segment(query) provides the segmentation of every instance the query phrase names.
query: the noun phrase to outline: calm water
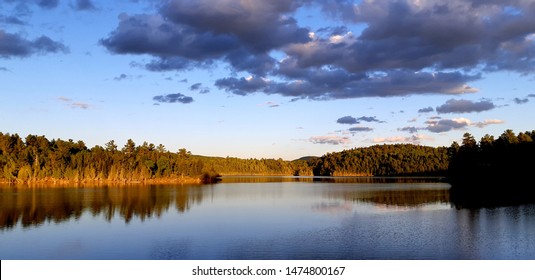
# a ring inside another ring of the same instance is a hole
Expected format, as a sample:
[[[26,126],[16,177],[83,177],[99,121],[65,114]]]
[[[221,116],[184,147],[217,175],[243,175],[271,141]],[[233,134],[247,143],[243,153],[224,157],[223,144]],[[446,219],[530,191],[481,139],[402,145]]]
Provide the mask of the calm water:
[[[92,188],[0,188],[0,259],[535,259],[535,205],[527,205],[486,209],[459,209],[449,201],[448,185],[427,180],[357,179],[325,180],[309,178],[247,178],[233,177],[215,185],[193,186],[143,186]]]

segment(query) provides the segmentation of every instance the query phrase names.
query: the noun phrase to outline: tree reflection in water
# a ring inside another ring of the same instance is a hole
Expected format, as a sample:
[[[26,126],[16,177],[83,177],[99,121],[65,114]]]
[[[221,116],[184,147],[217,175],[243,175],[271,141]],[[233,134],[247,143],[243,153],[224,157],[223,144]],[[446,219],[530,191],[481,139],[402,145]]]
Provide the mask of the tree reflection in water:
[[[51,188],[47,187],[19,188],[0,188],[0,229],[14,228],[20,221],[22,227],[38,226],[46,222],[58,223],[72,219],[78,220],[84,212],[90,212],[93,216],[102,215],[109,222],[118,214],[127,224],[135,217],[144,220],[148,218],[160,216],[174,207],[179,212],[185,212],[194,205],[202,201],[203,189],[214,187],[209,185],[160,186],[131,185],[133,186],[79,187]]]

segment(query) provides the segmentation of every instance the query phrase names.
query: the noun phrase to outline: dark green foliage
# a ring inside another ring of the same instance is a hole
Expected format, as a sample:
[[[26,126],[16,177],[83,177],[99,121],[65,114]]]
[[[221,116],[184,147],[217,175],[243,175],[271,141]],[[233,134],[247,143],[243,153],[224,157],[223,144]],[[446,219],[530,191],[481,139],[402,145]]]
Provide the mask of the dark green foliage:
[[[329,153],[316,160],[313,164],[314,175],[321,176],[396,176],[419,175],[445,175],[448,165],[448,156],[447,149],[442,147],[438,148],[408,144],[397,144],[395,145],[377,145],[365,148],[357,148],[335,153]]]
[[[450,148],[450,154],[449,179],[452,185],[452,198],[461,199],[462,203],[475,202],[484,205],[510,204],[525,201],[535,201],[534,197],[531,193],[532,180],[528,176],[534,169],[532,160],[535,156],[535,143],[532,138],[533,132],[524,132],[517,135],[511,130],[507,130],[495,140],[493,136],[485,135],[478,144],[463,145],[456,148]]]

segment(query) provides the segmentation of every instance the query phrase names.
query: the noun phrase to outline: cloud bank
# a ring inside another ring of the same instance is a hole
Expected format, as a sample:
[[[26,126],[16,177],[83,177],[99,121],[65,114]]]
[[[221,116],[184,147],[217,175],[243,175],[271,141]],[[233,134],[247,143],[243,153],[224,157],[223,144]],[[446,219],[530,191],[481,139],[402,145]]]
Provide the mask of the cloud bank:
[[[99,42],[112,53],[150,55],[153,59],[143,65],[149,71],[177,71],[210,67],[220,64],[227,66],[233,74],[219,79],[214,83],[219,89],[238,95],[258,93],[283,95],[294,100],[305,99],[320,100],[436,94],[457,95],[479,91],[468,84],[484,77],[485,73],[500,71],[511,71],[523,74],[533,73],[535,66],[535,7],[531,1],[521,0],[488,1],[452,0],[419,1],[415,0],[383,1],[357,1],[278,0],[270,1],[256,0],[246,1],[232,0],[220,1],[202,0],[196,1],[171,0],[162,2],[156,12],[132,15],[120,14],[118,26]],[[326,26],[314,31],[296,19],[296,13],[305,7],[317,7],[327,16],[338,22],[338,26]]]

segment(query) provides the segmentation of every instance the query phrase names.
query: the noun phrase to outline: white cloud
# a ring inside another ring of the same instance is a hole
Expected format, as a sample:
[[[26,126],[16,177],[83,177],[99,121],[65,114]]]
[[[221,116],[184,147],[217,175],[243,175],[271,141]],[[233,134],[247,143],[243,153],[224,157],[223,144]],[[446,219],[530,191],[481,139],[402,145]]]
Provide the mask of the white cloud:
[[[484,120],[483,122],[479,122],[472,124],[475,126],[479,128],[483,128],[489,125],[500,124],[506,123],[502,120],[494,119],[490,119],[488,120]]]

